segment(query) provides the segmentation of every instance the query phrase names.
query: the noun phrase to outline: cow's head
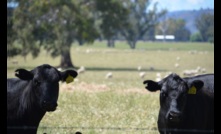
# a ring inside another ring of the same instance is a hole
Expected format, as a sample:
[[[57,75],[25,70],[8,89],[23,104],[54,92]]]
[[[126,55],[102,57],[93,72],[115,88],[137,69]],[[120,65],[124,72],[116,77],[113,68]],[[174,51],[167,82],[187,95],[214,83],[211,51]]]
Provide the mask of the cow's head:
[[[145,88],[150,91],[152,92],[160,90],[160,107],[159,118],[163,119],[168,124],[179,124],[179,122],[182,118],[183,112],[186,102],[187,96],[191,95],[193,96],[198,93],[196,92],[199,90],[203,87],[204,83],[202,81],[198,80],[196,80],[189,82],[179,77],[177,74],[173,73],[163,79],[161,81],[157,82],[150,80],[145,80],[143,83],[148,85]]]
[[[63,72],[58,71],[57,69],[47,64],[42,64],[44,65],[39,66],[34,69],[30,71],[23,69],[17,69],[15,75],[22,80],[28,81],[29,85],[28,85],[32,91],[26,91],[29,92],[33,95],[30,96],[37,98],[38,101],[39,99],[38,103],[43,110],[46,111],[53,111],[55,110],[57,106],[57,102],[59,93],[59,81],[64,81],[69,82],[78,75],[76,71],[72,70],[67,70]]]

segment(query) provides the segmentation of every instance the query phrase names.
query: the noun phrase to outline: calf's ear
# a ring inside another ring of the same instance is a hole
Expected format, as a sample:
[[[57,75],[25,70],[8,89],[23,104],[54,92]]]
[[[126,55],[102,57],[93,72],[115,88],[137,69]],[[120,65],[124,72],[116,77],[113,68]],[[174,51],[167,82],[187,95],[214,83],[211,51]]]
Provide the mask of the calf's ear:
[[[204,86],[204,82],[200,80],[195,80],[188,84],[189,87],[188,94],[196,94],[197,90],[198,91]]]
[[[161,89],[161,86],[158,84],[159,83],[151,80],[146,80],[142,83],[144,84],[148,84],[147,85],[145,88],[149,91],[153,92]]]
[[[63,72],[60,72],[61,76],[61,80],[62,82],[66,81],[66,83],[69,83],[75,80],[73,79],[76,78],[78,74],[75,70],[67,70]]]
[[[29,71],[28,71],[24,69],[17,69],[15,72],[15,76],[16,76],[21,79],[24,80],[32,80],[34,75]]]

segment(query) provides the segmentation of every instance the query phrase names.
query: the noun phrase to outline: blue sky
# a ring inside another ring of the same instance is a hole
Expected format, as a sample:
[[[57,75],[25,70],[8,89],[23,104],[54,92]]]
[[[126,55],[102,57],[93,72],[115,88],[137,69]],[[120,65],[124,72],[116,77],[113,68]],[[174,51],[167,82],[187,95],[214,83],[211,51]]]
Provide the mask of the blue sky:
[[[214,0],[152,0],[151,3],[159,2],[158,3],[158,8],[161,9],[165,9],[165,8],[169,11],[187,10],[197,10],[203,8],[203,9],[208,8],[214,9]]]
[[[198,10],[202,8],[209,8],[214,9],[214,0],[151,0],[152,5],[153,3],[158,2],[158,8],[161,9],[167,9],[169,11],[187,10]],[[7,2],[7,6],[17,6],[17,4],[16,3],[12,3],[8,4]],[[147,9],[152,9],[150,8],[149,8]]]

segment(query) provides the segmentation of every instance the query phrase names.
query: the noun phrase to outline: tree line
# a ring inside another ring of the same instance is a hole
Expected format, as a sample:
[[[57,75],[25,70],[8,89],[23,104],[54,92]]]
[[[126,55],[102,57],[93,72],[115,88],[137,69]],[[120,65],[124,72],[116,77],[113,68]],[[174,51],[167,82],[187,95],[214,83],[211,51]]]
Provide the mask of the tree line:
[[[14,8],[9,6],[7,9],[7,56],[12,57],[17,55],[21,55],[25,58],[30,52],[34,58],[38,56],[41,48],[44,48],[52,57],[61,56],[60,67],[75,67],[71,60],[70,49],[72,43],[77,41],[80,46],[86,43],[94,44],[93,43],[96,39],[107,40],[107,47],[114,47],[114,41],[117,39],[126,40],[131,49],[135,49],[137,41],[142,39],[153,40],[156,34],[170,34],[175,35],[177,41],[190,41],[190,36],[193,41],[213,41],[214,31],[213,33],[214,28],[213,15],[207,14],[197,19],[196,24],[200,32],[191,37],[189,31],[185,27],[185,21],[183,20],[166,19],[163,21],[159,21],[159,19],[164,17],[167,12],[166,8],[160,11],[157,7],[157,3],[151,3],[151,0],[82,0],[78,1],[72,0],[28,0],[30,1],[22,0],[7,0],[7,2],[17,2],[18,6]]]

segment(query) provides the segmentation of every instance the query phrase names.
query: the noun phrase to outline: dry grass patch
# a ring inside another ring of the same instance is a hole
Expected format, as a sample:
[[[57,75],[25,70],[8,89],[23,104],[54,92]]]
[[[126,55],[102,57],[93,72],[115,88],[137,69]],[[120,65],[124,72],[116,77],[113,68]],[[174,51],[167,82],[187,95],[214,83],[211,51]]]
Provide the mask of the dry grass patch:
[[[93,92],[97,92],[110,90],[110,89],[107,85],[103,84],[88,83],[84,82],[78,82],[80,83],[69,84],[63,83],[65,84],[61,84],[60,90],[63,91],[72,91],[76,90],[78,91]]]

